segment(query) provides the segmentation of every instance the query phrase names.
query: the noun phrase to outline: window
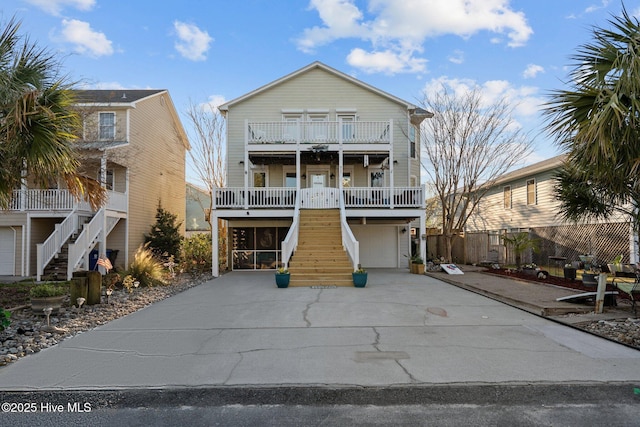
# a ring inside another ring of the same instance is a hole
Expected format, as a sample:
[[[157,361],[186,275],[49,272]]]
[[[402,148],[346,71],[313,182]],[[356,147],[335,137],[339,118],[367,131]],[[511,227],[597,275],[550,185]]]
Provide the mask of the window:
[[[527,180],[526,186],[527,190],[527,205],[534,205],[537,203],[536,196],[536,184],[534,179],[530,179],[532,180]]]
[[[267,186],[266,183],[266,172],[262,171],[254,171],[253,174],[253,187],[258,187],[262,188]]]
[[[503,188],[504,204],[504,208],[507,209],[511,209],[512,207],[512,199],[511,186],[506,186]]]
[[[115,140],[115,113],[110,112],[108,113],[104,113],[100,112],[99,115],[99,139],[103,140],[108,139]]]
[[[296,172],[286,172],[285,176],[285,180],[284,187],[295,188],[297,184]]]
[[[343,173],[342,184],[343,188],[348,188],[352,187],[352,181],[351,172],[348,172],[344,171]]]
[[[355,139],[355,115],[338,115],[338,119],[341,124],[341,137],[344,142],[353,142]]]
[[[415,126],[411,126],[410,125],[409,130],[410,153],[411,158],[416,158],[417,156],[416,143],[416,130]]]
[[[323,142],[327,140],[328,136],[328,114],[309,114],[308,119],[309,122],[308,127],[308,134],[307,136],[310,142],[318,141],[319,142]]]
[[[370,187],[376,187],[380,188],[385,186],[385,179],[384,172],[385,171],[377,169],[379,170],[375,170],[371,171],[370,176]]]
[[[283,117],[283,139],[286,141],[297,141],[299,137],[299,122],[301,121],[302,115],[300,114],[285,114]]]

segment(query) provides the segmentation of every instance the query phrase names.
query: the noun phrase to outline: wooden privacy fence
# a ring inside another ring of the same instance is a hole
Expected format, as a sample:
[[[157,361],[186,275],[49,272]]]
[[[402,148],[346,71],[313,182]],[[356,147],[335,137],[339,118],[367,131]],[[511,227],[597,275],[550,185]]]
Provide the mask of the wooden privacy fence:
[[[541,266],[549,266],[549,257],[565,257],[567,263],[579,260],[578,255],[591,254],[595,257],[594,264],[605,264],[611,262],[618,254],[623,256],[622,263],[630,263],[630,223],[607,223],[603,224],[569,225],[531,228],[529,232],[530,237],[538,241],[538,251],[528,250],[522,254],[521,263],[534,263]],[[505,247],[500,238],[502,232],[495,231],[491,232],[466,233],[461,237],[453,238],[453,262],[465,264],[470,264],[488,261],[495,261],[501,264],[515,264],[515,253],[509,246]],[[427,259],[436,259],[445,254],[445,241],[442,235],[427,236]]]

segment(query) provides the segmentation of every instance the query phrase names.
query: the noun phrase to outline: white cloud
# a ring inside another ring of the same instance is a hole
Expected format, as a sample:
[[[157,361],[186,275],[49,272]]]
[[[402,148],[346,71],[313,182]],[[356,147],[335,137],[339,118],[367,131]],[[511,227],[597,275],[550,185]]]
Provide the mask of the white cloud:
[[[63,26],[62,33],[65,41],[75,44],[75,50],[80,53],[96,57],[113,54],[112,42],[108,40],[104,33],[93,30],[87,22],[72,19],[70,20],[65,19],[61,22]]]
[[[412,73],[425,71],[426,60],[418,58],[404,56],[400,53],[394,52],[390,50],[369,52],[356,48],[351,51],[347,57],[347,62],[352,66],[363,70],[368,73],[381,73],[392,74],[409,72]]]
[[[80,82],[78,85],[80,89],[97,89],[101,90],[112,89],[118,90],[123,89],[131,89],[131,87],[127,87],[118,82],[97,82],[93,83],[87,82]]]
[[[584,12],[587,13],[591,13],[596,12],[599,10],[606,8],[610,2],[610,0],[601,0],[601,4],[591,5],[586,8]]]
[[[93,0],[24,0],[28,3],[32,4],[41,9],[47,13],[57,16],[61,13],[62,9],[68,6],[76,9],[84,11],[91,10],[97,1]]]
[[[511,82],[504,80],[490,80],[481,84],[472,79],[459,79],[442,76],[427,83],[424,88],[424,92],[427,96],[441,90],[443,86],[452,91],[456,94],[460,95],[476,87],[480,87],[481,91],[483,104],[488,105],[495,102],[501,98],[505,98],[507,102],[514,106],[514,113],[518,116],[523,117],[533,117],[539,114],[541,105],[546,101],[539,94],[539,88],[531,86],[514,86]]]
[[[217,110],[217,107],[225,103],[226,101],[225,97],[223,95],[219,95],[215,94],[216,95],[210,95],[208,101],[204,103],[199,104],[200,108],[205,111],[214,112]]]
[[[363,40],[372,46],[366,56],[363,48],[354,49],[349,56],[368,57],[367,63],[381,59],[381,52],[390,66],[385,72],[392,72],[396,69],[406,70],[423,71],[424,67],[415,65],[424,59],[416,58],[416,54],[422,53],[422,45],[426,39],[451,34],[467,38],[481,31],[486,31],[501,36],[492,42],[505,43],[501,40],[506,38],[508,46],[517,47],[525,44],[533,32],[522,12],[514,11],[509,4],[509,0],[416,0],[410,1],[384,0],[369,0],[367,6],[367,19],[354,0],[311,0],[309,8],[318,12],[323,25],[305,29],[296,41],[298,48],[304,52],[311,53],[318,47],[342,38],[354,38]],[[398,68],[398,60],[406,61]]]
[[[196,25],[184,23],[185,22],[175,21],[174,26],[179,40],[175,43],[176,50],[184,57],[190,60],[197,61],[201,61],[206,59],[206,53],[209,49],[210,45],[213,40],[206,31],[199,29]]]
[[[524,72],[523,71],[523,75],[524,79],[535,78],[537,74],[546,72],[542,66],[534,64],[528,64]]]
[[[460,64],[464,63],[464,52],[460,50],[455,50],[448,58],[449,61],[456,64]]]

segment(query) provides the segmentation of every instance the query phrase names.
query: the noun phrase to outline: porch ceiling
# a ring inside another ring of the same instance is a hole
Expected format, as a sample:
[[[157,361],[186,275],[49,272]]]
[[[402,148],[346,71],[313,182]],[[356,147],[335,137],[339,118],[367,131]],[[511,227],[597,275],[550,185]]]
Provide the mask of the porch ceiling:
[[[249,160],[256,165],[270,165],[274,164],[287,165],[295,165],[295,154],[273,153],[250,153]],[[337,165],[339,162],[338,152],[301,152],[300,160],[302,165],[317,164],[333,164]],[[345,165],[364,164],[364,154],[358,154],[344,153],[343,160]],[[388,153],[368,153],[369,159],[369,164],[378,164],[388,157]]]

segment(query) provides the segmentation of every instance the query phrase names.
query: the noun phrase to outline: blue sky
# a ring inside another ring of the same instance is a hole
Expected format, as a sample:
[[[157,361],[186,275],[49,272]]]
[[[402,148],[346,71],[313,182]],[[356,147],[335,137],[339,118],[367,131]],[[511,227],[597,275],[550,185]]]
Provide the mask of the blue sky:
[[[534,139],[536,148],[528,163],[551,157],[559,152],[545,133],[539,107],[551,90],[564,88],[571,55],[578,46],[592,40],[591,27],[608,27],[607,20],[621,12],[622,2],[607,0],[238,0],[233,1],[205,0],[0,0],[1,17],[4,24],[13,16],[22,21],[21,31],[41,46],[60,53],[66,73],[89,88],[168,89],[188,131],[190,126],[184,115],[189,103],[215,103],[233,99],[317,60],[417,105],[425,91],[441,82],[457,89],[476,84],[482,86],[487,100],[506,95],[516,106],[516,121]],[[640,15],[640,0],[623,2],[630,14]]]

